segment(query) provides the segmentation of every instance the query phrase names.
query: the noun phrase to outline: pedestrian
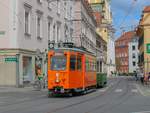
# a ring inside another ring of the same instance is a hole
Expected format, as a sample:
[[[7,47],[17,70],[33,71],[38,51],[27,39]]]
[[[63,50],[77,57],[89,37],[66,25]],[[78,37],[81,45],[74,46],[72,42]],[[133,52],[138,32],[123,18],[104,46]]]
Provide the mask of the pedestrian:
[[[137,81],[138,80],[137,73],[138,72],[134,71],[135,80]]]
[[[148,81],[150,81],[150,71],[148,74]]]
[[[144,83],[144,76],[143,72],[140,72],[140,80],[143,85]]]

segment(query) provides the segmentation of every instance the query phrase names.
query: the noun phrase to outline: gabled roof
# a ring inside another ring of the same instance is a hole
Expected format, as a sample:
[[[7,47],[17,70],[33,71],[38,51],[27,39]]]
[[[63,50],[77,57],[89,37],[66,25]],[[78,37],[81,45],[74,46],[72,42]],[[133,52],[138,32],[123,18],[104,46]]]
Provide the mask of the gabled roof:
[[[121,34],[121,38],[120,36],[116,41],[117,42],[125,39],[129,39],[129,41],[135,36],[135,32],[133,31],[128,31],[130,32],[125,32],[122,36]]]
[[[146,6],[143,11],[145,13],[146,12],[150,12],[150,6]]]

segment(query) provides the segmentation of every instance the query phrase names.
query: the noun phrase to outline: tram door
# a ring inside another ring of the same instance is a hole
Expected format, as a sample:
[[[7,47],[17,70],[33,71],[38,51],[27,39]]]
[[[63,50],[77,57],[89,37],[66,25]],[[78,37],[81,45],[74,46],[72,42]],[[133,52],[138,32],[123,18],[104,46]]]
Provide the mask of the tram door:
[[[69,83],[71,88],[81,88],[83,85],[83,78],[82,67],[83,59],[82,55],[74,54],[70,54],[70,64],[69,68],[70,66],[69,70],[70,74],[69,72]]]

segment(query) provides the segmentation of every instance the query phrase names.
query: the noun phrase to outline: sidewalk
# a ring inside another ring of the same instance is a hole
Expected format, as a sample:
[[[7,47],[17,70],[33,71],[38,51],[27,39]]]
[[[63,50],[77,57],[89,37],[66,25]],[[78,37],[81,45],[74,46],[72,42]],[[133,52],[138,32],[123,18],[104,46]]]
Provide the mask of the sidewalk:
[[[140,83],[142,82],[138,81],[136,83],[137,90],[138,89],[143,96],[150,96],[150,85],[144,85]]]
[[[25,92],[34,91],[38,91],[35,89],[31,86],[31,87],[15,88],[16,87],[0,87],[0,93],[14,92]],[[47,91],[47,88],[43,89],[39,91]]]

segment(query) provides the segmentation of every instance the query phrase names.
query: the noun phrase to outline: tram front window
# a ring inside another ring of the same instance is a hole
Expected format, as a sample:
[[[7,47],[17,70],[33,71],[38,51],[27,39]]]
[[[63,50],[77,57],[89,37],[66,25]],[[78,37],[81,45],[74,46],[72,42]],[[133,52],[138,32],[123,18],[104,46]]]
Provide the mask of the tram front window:
[[[66,70],[66,64],[67,60],[66,62],[66,56],[53,56],[51,59],[51,70]]]

